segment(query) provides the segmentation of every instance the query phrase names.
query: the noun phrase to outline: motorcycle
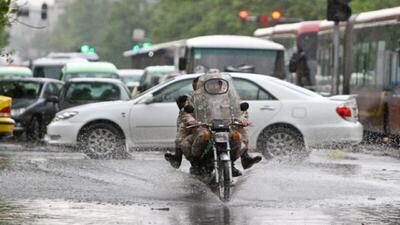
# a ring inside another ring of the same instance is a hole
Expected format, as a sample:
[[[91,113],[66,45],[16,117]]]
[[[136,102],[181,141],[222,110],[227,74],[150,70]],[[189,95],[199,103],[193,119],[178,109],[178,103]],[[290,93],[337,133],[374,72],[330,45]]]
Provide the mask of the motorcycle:
[[[232,143],[240,143],[240,134],[234,127],[243,125],[239,121],[240,111],[246,111],[249,107],[248,103],[243,103],[239,104],[240,100],[234,88],[228,90],[232,83],[230,76],[223,77],[222,81],[219,85],[219,89],[224,91],[212,92],[210,86],[207,88],[208,81],[217,82],[220,78],[211,76],[203,80],[200,77],[200,85],[204,84],[205,87],[203,91],[201,87],[195,92],[194,97],[196,108],[190,105],[184,107],[185,112],[194,114],[198,123],[187,127],[196,129],[201,127],[211,134],[209,139],[206,142],[199,158],[199,164],[201,169],[204,173],[200,176],[200,180],[210,185],[212,189],[216,190],[219,197],[222,201],[229,201],[231,197],[233,181],[232,174],[232,155],[236,154],[236,148]],[[222,82],[226,87],[222,88]]]

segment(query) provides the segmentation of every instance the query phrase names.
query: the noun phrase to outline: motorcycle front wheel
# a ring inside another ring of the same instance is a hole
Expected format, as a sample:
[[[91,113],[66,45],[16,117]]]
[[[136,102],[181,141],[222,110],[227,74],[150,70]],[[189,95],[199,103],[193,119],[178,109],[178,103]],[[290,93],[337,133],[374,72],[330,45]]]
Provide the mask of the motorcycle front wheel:
[[[220,200],[225,201],[225,202],[230,200],[231,194],[231,178],[232,180],[231,171],[231,162],[229,161],[221,161],[218,169],[219,177],[219,196]]]

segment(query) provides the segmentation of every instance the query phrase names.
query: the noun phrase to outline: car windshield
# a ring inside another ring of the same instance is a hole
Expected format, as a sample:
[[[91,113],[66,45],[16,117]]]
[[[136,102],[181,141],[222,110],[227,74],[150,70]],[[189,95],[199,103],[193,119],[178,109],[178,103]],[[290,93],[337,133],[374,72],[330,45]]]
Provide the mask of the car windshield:
[[[86,78],[91,77],[96,78],[94,77],[105,78],[118,78],[118,75],[110,73],[107,73],[95,72],[93,73],[67,73],[65,76],[64,80],[67,80],[73,78]]]
[[[31,81],[18,81],[2,80],[4,81],[0,81],[0,95],[2,95],[10,97],[14,99],[35,99],[39,97],[40,91],[42,87],[42,83]]]
[[[276,63],[279,55],[277,50],[269,50],[247,49],[235,49],[213,48],[196,48],[193,52],[193,66],[194,72],[206,72],[210,68],[215,68],[221,71],[234,72],[245,72],[272,75],[276,74]]]
[[[66,95],[65,97],[67,101],[102,101],[119,100],[121,95],[119,87],[115,84],[99,82],[75,82],[71,83],[67,86]]]
[[[33,76],[36,77],[43,77],[56,79],[60,79],[62,69],[63,65],[58,65],[60,66],[35,66],[33,72]]]

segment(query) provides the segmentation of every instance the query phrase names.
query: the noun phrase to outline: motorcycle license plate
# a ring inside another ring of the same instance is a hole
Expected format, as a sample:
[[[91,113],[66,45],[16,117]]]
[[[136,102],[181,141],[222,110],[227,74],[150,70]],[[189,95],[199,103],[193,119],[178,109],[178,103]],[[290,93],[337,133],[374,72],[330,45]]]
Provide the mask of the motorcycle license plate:
[[[216,133],[215,136],[215,142],[218,143],[225,143],[229,141],[229,134],[226,132],[221,133],[223,132],[219,133]]]

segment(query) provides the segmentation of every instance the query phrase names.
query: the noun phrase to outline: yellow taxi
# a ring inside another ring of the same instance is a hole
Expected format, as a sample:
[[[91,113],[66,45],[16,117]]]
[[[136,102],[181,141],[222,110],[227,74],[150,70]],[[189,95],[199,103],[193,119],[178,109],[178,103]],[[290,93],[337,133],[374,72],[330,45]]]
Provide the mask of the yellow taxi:
[[[4,96],[0,96],[0,138],[3,137],[12,135],[13,130],[14,126],[14,120],[10,118],[11,108],[11,98]]]

